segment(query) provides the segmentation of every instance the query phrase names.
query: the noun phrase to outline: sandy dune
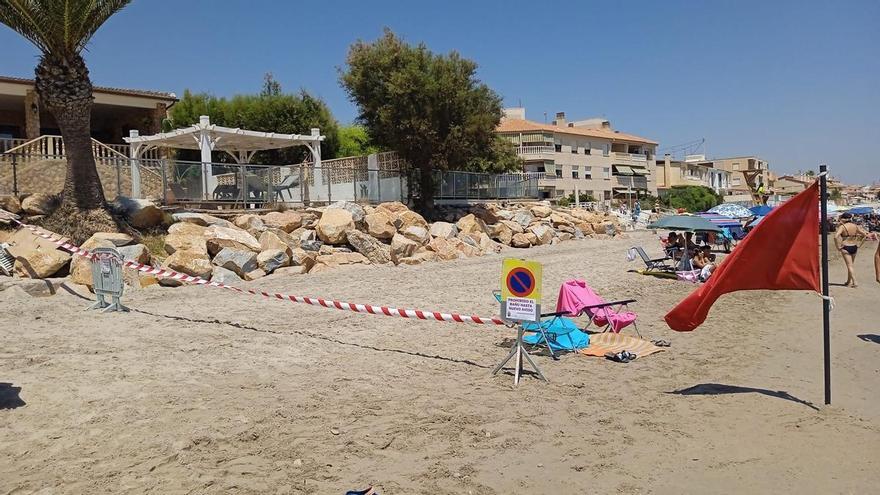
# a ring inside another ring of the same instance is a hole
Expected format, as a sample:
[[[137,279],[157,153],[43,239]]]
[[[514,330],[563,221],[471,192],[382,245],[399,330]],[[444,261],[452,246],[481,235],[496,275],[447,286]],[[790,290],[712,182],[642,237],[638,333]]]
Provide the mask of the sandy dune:
[[[545,306],[552,306],[561,281],[583,276],[607,298],[635,298],[643,335],[673,341],[670,350],[625,365],[571,354],[556,362],[540,355],[537,360],[552,383],[546,385],[529,376],[515,389],[509,375],[490,377],[490,369],[506,355],[510,329],[361,315],[250,297],[205,288],[149,289],[125,295],[133,313],[108,315],[82,311],[88,302],[72,294],[34,300],[13,290],[0,291],[0,381],[21,387],[19,407],[0,409],[0,493],[336,493],[374,483],[383,494],[640,493],[869,493],[880,483],[880,285],[873,281],[869,255],[858,259],[862,288],[833,287],[837,307],[833,316],[834,406],[822,406],[820,298],[805,292],[740,293],[723,297],[704,326],[689,335],[671,332],[661,316],[693,288],[685,283],[627,273],[626,248],[639,241],[658,253],[657,243],[646,232],[628,240],[589,240],[530,250],[529,257],[544,262]],[[430,310],[453,310],[490,316],[498,311],[490,292],[498,286],[500,255],[453,262],[382,268],[352,267],[292,278],[268,277],[257,286],[291,293]],[[843,281],[840,261],[835,259],[833,281]],[[10,405],[8,388],[0,390],[4,405]]]

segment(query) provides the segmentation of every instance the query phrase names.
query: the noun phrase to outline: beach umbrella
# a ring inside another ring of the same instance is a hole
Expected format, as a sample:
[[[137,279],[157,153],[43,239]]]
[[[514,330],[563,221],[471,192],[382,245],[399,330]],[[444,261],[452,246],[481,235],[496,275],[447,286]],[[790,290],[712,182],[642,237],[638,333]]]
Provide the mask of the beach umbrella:
[[[874,213],[874,209],[870,207],[864,206],[862,207],[856,207],[849,210],[848,209],[848,213],[855,215],[868,215]]]
[[[725,203],[707,210],[711,213],[714,213],[732,218],[747,218],[755,215],[746,207],[732,203]]]
[[[754,216],[761,217],[765,216],[772,211],[773,207],[765,205],[760,205],[749,208],[749,212],[750,210]]]
[[[701,231],[722,232],[722,229],[708,220],[699,216],[687,215],[671,215],[666,216],[647,226],[650,229],[670,230],[691,231]]]
[[[708,220],[714,224],[720,227],[740,227],[741,225],[740,221],[736,219],[713,213],[706,212],[702,212],[697,214],[699,216]]]
[[[759,216],[757,217],[746,226],[750,228],[754,227],[760,223],[764,218],[764,216]]]

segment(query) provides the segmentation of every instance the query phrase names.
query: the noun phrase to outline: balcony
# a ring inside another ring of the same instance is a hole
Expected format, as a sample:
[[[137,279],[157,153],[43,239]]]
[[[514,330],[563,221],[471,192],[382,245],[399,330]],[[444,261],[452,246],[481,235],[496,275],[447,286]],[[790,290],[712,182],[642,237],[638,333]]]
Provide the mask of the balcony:
[[[631,187],[634,189],[641,189],[645,190],[648,188],[646,176],[614,176],[614,188],[621,187]]]
[[[555,149],[553,146],[521,146],[517,148],[518,155],[534,155],[547,154],[554,153]]]
[[[628,165],[637,165],[644,166],[647,162],[647,155],[642,154],[619,152],[612,152],[611,156],[615,164]]]

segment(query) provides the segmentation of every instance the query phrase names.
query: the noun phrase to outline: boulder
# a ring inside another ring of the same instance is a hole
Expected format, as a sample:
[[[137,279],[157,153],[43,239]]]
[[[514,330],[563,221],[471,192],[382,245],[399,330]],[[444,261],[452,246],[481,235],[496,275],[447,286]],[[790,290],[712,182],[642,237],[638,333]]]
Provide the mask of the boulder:
[[[356,252],[344,253],[346,252],[336,252],[336,253],[325,255],[319,255],[316,260],[318,264],[323,264],[330,267],[340,265],[365,263],[369,263],[369,260],[363,255]]]
[[[318,252],[323,246],[323,243],[318,240],[314,240],[310,241],[305,241],[300,244],[301,248],[310,251]]]
[[[252,281],[265,276],[267,274],[262,268],[257,268],[244,274],[244,281]]]
[[[416,226],[428,229],[428,225],[425,219],[419,214],[408,209],[397,214],[394,220],[395,227],[397,228],[398,232],[402,232],[412,226]]]
[[[399,234],[395,234],[392,239],[390,249],[392,261],[396,264],[398,264],[400,259],[411,256],[416,252],[420,245],[420,244],[405,237]]]
[[[499,223],[504,225],[508,227],[514,234],[519,233],[524,233],[524,228],[518,222],[507,220],[500,220]]]
[[[440,237],[436,237],[431,240],[427,246],[427,249],[435,253],[437,259],[446,261],[460,258],[459,257],[459,253],[451,239]]]
[[[556,227],[557,232],[573,234],[575,231],[575,227],[572,226],[567,224],[561,224]]]
[[[259,252],[261,248],[260,244],[254,236],[247,232],[239,229],[216,226],[211,226],[205,230],[204,235],[209,254],[215,255],[225,248],[232,248],[236,250],[249,250],[255,252]]]
[[[357,230],[351,230],[347,232],[347,241],[356,251],[366,257],[372,264],[386,264],[391,262],[390,248],[372,236]]]
[[[503,247],[502,245],[492,240],[488,234],[482,233],[479,236],[479,249],[484,253],[497,253],[501,251]]]
[[[337,245],[347,243],[346,232],[355,228],[354,221],[351,213],[345,209],[337,208],[326,209],[319,221],[316,230],[318,236],[324,243]]]
[[[92,266],[92,261],[87,258],[79,256],[75,256],[71,259],[70,272],[70,280],[74,283],[92,288],[93,287]],[[115,246],[111,241],[97,237],[93,235],[79,246],[86,250],[93,250],[96,248],[115,248]]]
[[[209,279],[213,271],[213,266],[206,252],[186,250],[177,250],[167,258],[164,261],[162,266],[168,269],[205,279]]]
[[[63,278],[31,279],[27,278],[5,278],[0,280],[0,291],[19,292],[34,297],[48,297],[56,294],[60,288],[66,284],[67,279]]]
[[[20,211],[29,215],[46,215],[53,211],[57,203],[56,197],[48,194],[38,193],[27,195],[20,203]]]
[[[376,211],[376,212],[365,215],[364,222],[364,227],[367,233],[373,237],[384,240],[391,239],[397,231],[391,215],[385,211]]]
[[[512,220],[513,216],[514,216],[514,212],[506,209],[501,209],[503,210],[498,210],[495,214],[499,220]]]
[[[199,225],[195,223],[185,222],[178,222],[171,225],[168,229],[168,234],[176,234],[195,235],[204,237],[204,234],[208,227]]]
[[[217,253],[212,262],[214,266],[219,266],[231,270],[244,279],[246,274],[258,268],[257,260],[257,256],[253,251],[237,249],[229,247],[226,247]]]
[[[534,246],[539,244],[538,238],[537,237],[533,232],[527,231],[528,232],[524,232],[524,234],[528,240],[530,244]]]
[[[537,244],[542,245],[549,244],[554,237],[554,230],[550,226],[543,224],[536,224],[530,227],[529,227],[528,231],[535,235],[537,239]]]
[[[292,252],[292,248],[299,247],[299,243],[295,243],[294,239],[292,238],[282,230],[265,230],[260,236],[259,241],[261,248],[261,252],[272,250],[281,250],[289,257]],[[286,235],[286,239],[281,237]]]
[[[489,233],[488,234],[489,237],[496,240],[502,244],[506,245],[510,245],[514,231],[507,225],[500,222],[496,224],[488,226]]]
[[[379,204],[376,208],[376,211],[383,211],[389,214],[392,218],[396,218],[397,214],[408,210],[408,207],[402,203],[398,202],[387,202]]]
[[[400,264],[405,265],[417,265],[426,262],[430,262],[438,260],[438,256],[435,252],[426,250],[420,250],[412,255],[413,256],[403,258],[400,260]]]
[[[17,197],[13,196],[0,196],[0,208],[14,214],[18,214],[22,211],[21,204]]]
[[[462,256],[467,257],[479,256],[481,253],[480,249],[458,238],[454,238],[449,240],[449,242],[453,243],[456,249]]]
[[[412,225],[403,230],[401,234],[409,239],[414,241],[422,245],[426,244],[431,238],[430,234],[426,228],[420,226]]]
[[[234,272],[223,267],[215,266],[210,281],[231,285],[235,285],[243,282],[243,279]]]
[[[301,248],[292,249],[291,258],[291,266],[300,266],[304,267],[306,272],[310,270],[315,265],[317,254],[312,251],[307,251]]]
[[[359,204],[348,201],[338,201],[328,206],[327,209],[342,209],[347,211],[351,214],[353,221],[357,224],[363,222],[366,214],[364,208]]]
[[[122,213],[128,220],[131,225],[136,228],[152,228],[164,222],[164,214],[162,210],[150,200],[135,198],[118,197],[114,203],[115,208]]]
[[[71,257],[67,252],[60,250],[55,243],[36,236],[27,229],[19,229],[6,240],[10,245],[8,252],[17,259],[14,264],[14,272],[23,277],[41,279],[50,277],[58,272],[70,261]]]
[[[470,209],[470,213],[471,213],[481,220],[486,224],[493,224],[497,223],[500,218],[496,213],[494,205],[476,205]]]
[[[213,216],[201,213],[185,212],[181,212],[172,214],[172,220],[177,223],[189,223],[204,227],[213,226],[215,225],[229,228],[234,226],[233,222]]]
[[[451,238],[456,236],[459,231],[458,227],[454,224],[447,222],[436,222],[430,225],[430,235],[434,237]]]
[[[305,229],[300,232],[299,239],[301,243],[304,242],[313,241],[317,240],[317,235],[315,230]]]
[[[255,236],[266,229],[266,227],[261,217],[253,214],[244,214],[235,217],[233,222],[235,226],[248,232]]]
[[[259,268],[269,274],[273,273],[278,268],[290,265],[290,257],[286,250],[276,249],[269,249],[259,253],[256,258]]]
[[[480,241],[479,234],[460,232],[457,237],[460,240],[474,247],[479,249],[479,243]]]
[[[289,266],[276,269],[273,273],[273,275],[287,276],[298,275],[308,273],[308,269],[312,267],[307,268],[304,266]]]
[[[511,220],[515,222],[521,226],[521,228],[525,229],[534,222],[534,217],[527,211],[520,211],[516,212]]]
[[[147,247],[142,244],[133,244],[135,245],[121,246],[115,248],[125,260],[132,261],[143,264],[149,264],[151,260],[151,255]],[[94,238],[99,234],[95,234]]]
[[[542,205],[531,206],[530,210],[531,214],[539,218],[545,218],[550,216],[554,211],[548,206]]]
[[[512,236],[510,245],[517,248],[527,248],[531,246],[531,242],[529,236],[524,233],[517,233]]]
[[[487,233],[487,228],[484,222],[473,214],[468,214],[458,220],[456,224],[460,233],[472,234]]]
[[[570,240],[574,238],[574,235],[570,233],[564,232],[560,234],[559,234],[558,238],[560,242]]]
[[[569,215],[559,212],[554,212],[549,216],[549,220],[552,225],[557,227],[561,225],[570,225],[574,224],[577,220]]]
[[[206,242],[204,235],[200,234],[173,233],[166,236],[164,240],[164,250],[169,254],[173,254],[179,250],[198,252],[202,252],[207,256],[208,252]]]
[[[303,222],[303,218],[301,214],[295,211],[285,211],[281,212],[269,212],[261,217],[263,222],[267,227],[279,229],[289,233],[301,227]]]
[[[110,242],[117,247],[125,246],[133,243],[133,238],[127,234],[123,233],[103,232],[96,232],[92,237],[106,240]]]

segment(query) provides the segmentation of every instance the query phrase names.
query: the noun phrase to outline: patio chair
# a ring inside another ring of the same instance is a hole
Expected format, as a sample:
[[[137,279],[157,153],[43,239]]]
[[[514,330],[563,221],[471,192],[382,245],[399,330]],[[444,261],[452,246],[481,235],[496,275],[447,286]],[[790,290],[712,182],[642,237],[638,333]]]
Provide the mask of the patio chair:
[[[276,200],[284,201],[284,197],[283,192],[286,190],[292,201],[293,195],[291,190],[300,186],[300,181],[298,175],[287,175],[281,183],[274,187],[275,195]]]
[[[615,333],[619,333],[625,327],[632,325],[640,339],[641,336],[636,324],[637,314],[628,310],[628,305],[637,301],[633,299],[622,300],[607,302],[603,299],[583,280],[569,280],[561,286],[557,303],[557,311],[563,311],[575,316],[586,315],[590,320],[585,330],[592,324],[602,328],[601,333],[611,330]]]
[[[233,184],[220,184],[215,187],[212,194],[214,200],[234,200],[238,198],[240,192],[238,186]]]
[[[541,314],[541,321],[537,323],[524,323],[523,328],[528,334],[522,339],[526,343],[532,345],[533,350],[540,345],[545,345],[554,360],[559,360],[554,351],[573,351],[589,346],[589,336],[581,331],[571,319],[562,317],[568,312],[562,311],[561,312],[545,313]],[[496,290],[493,294],[496,300],[501,303],[501,292]]]
[[[653,259],[649,257],[642,247],[638,246],[635,246],[631,249],[635,250],[646,266],[647,270],[668,271],[674,271],[674,267],[668,264],[667,261],[674,259],[670,256],[666,256],[662,258],[655,258]]]

